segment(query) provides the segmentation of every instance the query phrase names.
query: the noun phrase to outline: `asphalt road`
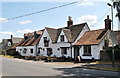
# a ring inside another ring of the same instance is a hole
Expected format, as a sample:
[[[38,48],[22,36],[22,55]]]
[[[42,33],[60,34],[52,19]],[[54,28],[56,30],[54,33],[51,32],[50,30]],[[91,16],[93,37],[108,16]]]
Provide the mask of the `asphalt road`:
[[[28,61],[20,59],[15,59],[7,58],[3,57],[2,60],[2,76],[119,76],[120,74],[118,72],[106,71],[98,70],[90,69],[86,69],[82,68],[72,67],[68,65],[55,63],[46,63],[40,62]]]

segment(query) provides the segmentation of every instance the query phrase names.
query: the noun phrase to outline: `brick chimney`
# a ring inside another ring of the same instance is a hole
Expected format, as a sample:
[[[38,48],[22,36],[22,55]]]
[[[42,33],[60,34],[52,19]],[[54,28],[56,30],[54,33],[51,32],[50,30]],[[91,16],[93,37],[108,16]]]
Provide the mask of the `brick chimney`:
[[[109,17],[109,15],[107,15],[107,19],[103,20],[105,21],[105,30],[111,30],[111,23],[112,21]]]
[[[67,27],[69,27],[73,25],[73,21],[69,15],[67,23]]]
[[[12,34],[10,40],[11,44],[13,44],[13,36]]]

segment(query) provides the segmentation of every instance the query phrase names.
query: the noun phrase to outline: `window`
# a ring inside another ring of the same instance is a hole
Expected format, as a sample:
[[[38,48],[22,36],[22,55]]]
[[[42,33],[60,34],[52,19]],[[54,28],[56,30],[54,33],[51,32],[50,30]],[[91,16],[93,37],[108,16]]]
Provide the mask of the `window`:
[[[47,42],[47,37],[43,37],[45,43],[46,40]]]
[[[91,55],[91,46],[89,45],[85,45],[84,48],[84,55],[92,56]]]
[[[33,53],[33,49],[30,49],[30,52]]]
[[[44,45],[45,47],[49,47],[49,39],[48,41],[47,37],[43,37],[44,41]]]
[[[52,49],[53,48],[47,48],[47,55],[49,56],[53,54]]]
[[[67,54],[67,48],[61,48],[61,54]]]
[[[22,49],[19,50],[22,51]]]
[[[40,54],[40,48],[38,48],[38,54]]]
[[[62,35],[60,36],[61,42],[64,42],[64,35]]]
[[[23,53],[26,53],[27,49],[25,48],[24,47]]]

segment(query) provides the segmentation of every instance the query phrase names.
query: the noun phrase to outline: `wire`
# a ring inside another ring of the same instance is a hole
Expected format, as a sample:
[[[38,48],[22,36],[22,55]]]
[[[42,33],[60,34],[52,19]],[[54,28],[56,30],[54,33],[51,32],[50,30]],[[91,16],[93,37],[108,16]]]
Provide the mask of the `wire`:
[[[77,1],[65,4],[54,7],[43,10],[31,13],[19,16],[17,16],[15,17],[2,20],[0,22],[5,21],[11,20],[24,17],[29,16],[34,14],[38,14],[39,13],[44,12],[55,9],[59,8],[70,5],[75,4],[84,0],[80,0],[78,1]]]
[[[93,25],[95,25],[101,21],[108,13],[110,10],[109,8],[108,10],[97,22],[90,26],[93,27],[95,26]]]

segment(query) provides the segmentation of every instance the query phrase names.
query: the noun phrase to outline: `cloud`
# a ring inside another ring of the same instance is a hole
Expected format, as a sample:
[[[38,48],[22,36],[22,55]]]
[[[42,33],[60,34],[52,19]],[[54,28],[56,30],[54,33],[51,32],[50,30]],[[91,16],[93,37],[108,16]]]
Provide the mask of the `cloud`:
[[[7,22],[8,21],[7,18],[0,17],[0,22]]]
[[[95,15],[86,15],[82,16],[78,18],[77,17],[78,22],[83,23],[83,22],[87,22],[89,26],[90,26],[96,23],[97,21],[97,16]]]
[[[90,6],[88,5],[93,6],[95,5],[95,4],[91,2],[85,2],[80,4],[78,5],[80,6],[84,6],[82,5]]]
[[[17,23],[21,24],[27,24],[33,22],[31,21],[22,21]]]
[[[15,32],[17,33],[21,33],[24,34],[22,33],[34,32],[34,30],[28,29],[24,29],[26,30],[20,30]]]
[[[15,33],[6,31],[4,32],[0,32],[0,35],[15,35]]]

